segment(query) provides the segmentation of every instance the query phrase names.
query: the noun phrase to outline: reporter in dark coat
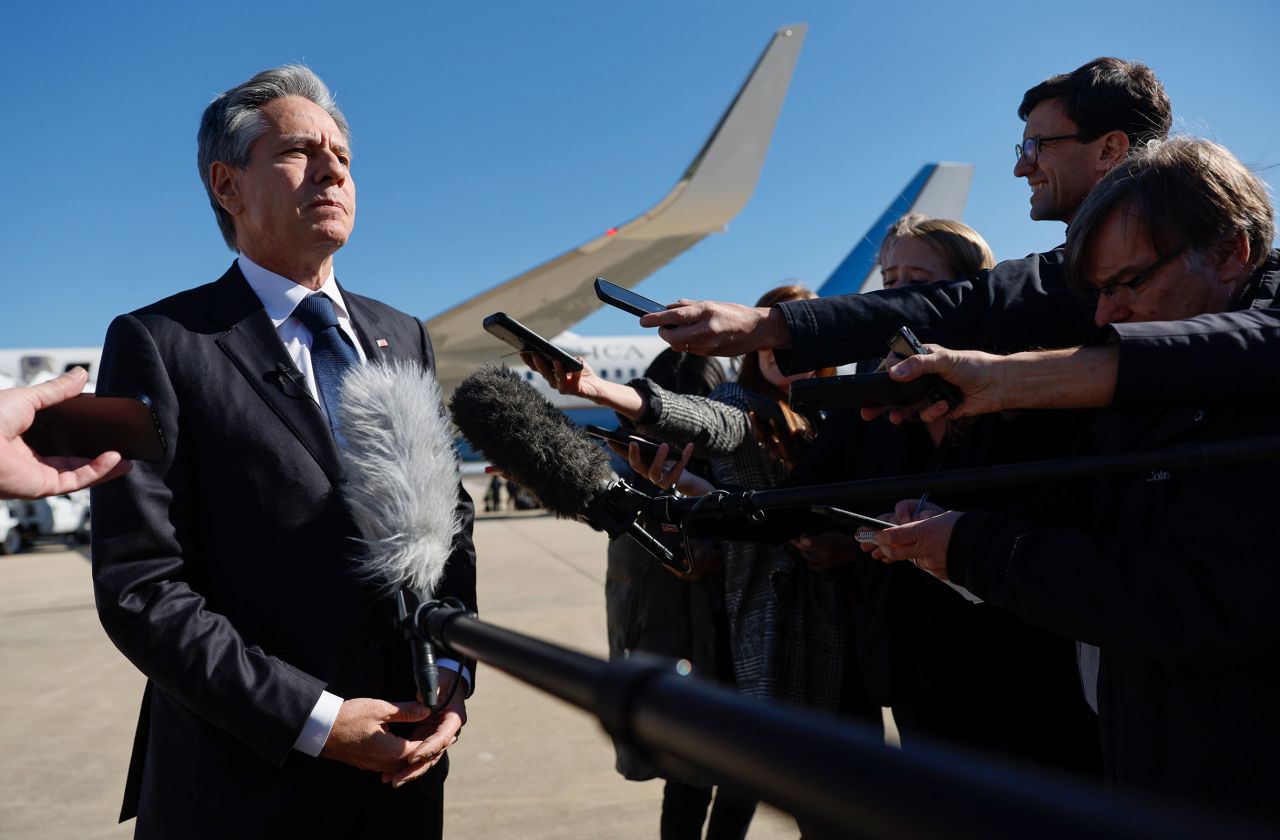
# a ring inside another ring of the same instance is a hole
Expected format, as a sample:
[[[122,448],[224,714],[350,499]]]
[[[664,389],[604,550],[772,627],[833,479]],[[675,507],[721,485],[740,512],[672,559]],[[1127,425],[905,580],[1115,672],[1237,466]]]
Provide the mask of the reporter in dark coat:
[[[879,552],[891,560],[909,559],[1034,623],[1101,649],[1096,669],[1082,657],[1085,690],[1096,689],[1107,775],[1115,788],[1155,792],[1280,819],[1274,791],[1280,782],[1280,718],[1279,619],[1274,600],[1280,578],[1268,516],[1280,503],[1273,462],[1225,466],[1179,467],[1079,481],[1039,497],[1019,514],[951,512],[878,533]],[[1067,240],[1075,285],[1098,296],[1098,324],[1126,324],[1274,307],[1280,280],[1280,253],[1269,248],[1275,228],[1264,186],[1224,149],[1206,141],[1180,138],[1142,152],[1101,184],[1084,204]],[[1093,451],[1113,452],[1280,434],[1272,396],[1207,401],[1178,394],[1176,406],[1117,409],[1100,418],[1093,435]]]
[[[429,717],[414,697],[409,652],[392,624],[391,603],[356,575],[360,535],[342,500],[343,475],[330,418],[337,395],[331,351],[352,363],[403,360],[434,366],[430,342],[418,320],[340,287],[333,276],[332,256],[345,242],[355,219],[347,125],[322,82],[304,67],[269,70],[213,100],[199,133],[201,172],[227,242],[241,256],[221,278],[116,319],[108,332],[99,381],[100,391],[149,394],[169,446],[162,460],[140,465],[126,478],[94,493],[93,576],[100,617],[113,642],[148,677],[121,819],[137,815],[137,837],[440,836],[446,749],[465,720],[465,687],[455,670],[441,676],[443,694],[455,689],[447,708]],[[471,502],[459,486],[456,499],[464,524],[437,592],[475,604],[475,559],[470,537]]]

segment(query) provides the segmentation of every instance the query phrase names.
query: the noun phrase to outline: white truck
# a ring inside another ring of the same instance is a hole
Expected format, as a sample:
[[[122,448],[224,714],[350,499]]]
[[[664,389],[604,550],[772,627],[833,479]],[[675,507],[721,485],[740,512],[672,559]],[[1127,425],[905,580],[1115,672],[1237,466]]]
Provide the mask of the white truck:
[[[0,501],[0,554],[14,554],[35,543],[47,541],[70,541],[80,545],[89,543],[91,521],[88,490],[81,490],[74,493],[50,497],[46,499]]]

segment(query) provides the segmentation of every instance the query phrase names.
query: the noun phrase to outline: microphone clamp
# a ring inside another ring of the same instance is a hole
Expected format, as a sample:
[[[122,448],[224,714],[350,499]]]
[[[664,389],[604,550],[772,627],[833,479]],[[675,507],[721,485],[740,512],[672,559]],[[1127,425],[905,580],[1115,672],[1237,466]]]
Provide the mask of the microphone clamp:
[[[667,566],[686,573],[690,571],[688,560],[677,559],[671,551],[641,526],[638,520],[639,514],[653,504],[655,498],[638,490],[622,479],[617,479],[593,499],[583,517],[592,526],[604,531],[613,540],[626,533],[649,554]]]

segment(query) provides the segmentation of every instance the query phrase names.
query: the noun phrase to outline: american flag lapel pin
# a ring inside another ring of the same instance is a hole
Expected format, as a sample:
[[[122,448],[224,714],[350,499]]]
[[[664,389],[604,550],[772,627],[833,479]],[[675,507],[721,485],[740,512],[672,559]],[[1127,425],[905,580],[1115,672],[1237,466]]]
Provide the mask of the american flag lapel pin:
[[[388,347],[388,341],[384,338],[377,338],[375,341],[377,347],[384,349]]]

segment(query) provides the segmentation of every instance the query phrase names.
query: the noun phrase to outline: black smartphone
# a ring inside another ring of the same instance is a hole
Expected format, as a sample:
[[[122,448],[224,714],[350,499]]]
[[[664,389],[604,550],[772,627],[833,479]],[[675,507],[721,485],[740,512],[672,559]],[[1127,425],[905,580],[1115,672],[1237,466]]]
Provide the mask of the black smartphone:
[[[921,401],[929,392],[931,376],[907,382],[893,380],[885,370],[869,373],[805,379],[791,382],[789,404],[795,409],[814,407],[832,409],[910,405]]]
[[[888,347],[891,352],[903,358],[915,355],[927,355],[930,351],[925,348],[910,329],[903,325],[888,343]],[[963,400],[963,393],[952,384],[939,377],[929,375],[931,382],[929,390],[924,395],[929,402],[945,401],[953,408]]]
[[[584,364],[570,354],[519,322],[502,312],[498,312],[486,317],[483,322],[483,329],[519,351],[538,353],[551,361],[560,361],[566,371],[581,371]]]
[[[588,435],[606,441],[611,441],[625,447],[632,443],[638,443],[642,457],[651,460],[658,452],[659,444],[653,442],[632,434],[627,433],[619,429],[610,430],[597,425],[585,425],[584,430]],[[679,453],[669,446],[669,454],[673,453],[678,457]]]
[[[117,451],[129,460],[157,460],[164,454],[166,444],[147,396],[107,396],[91,394],[82,394],[37,412],[32,425],[21,437],[33,451],[45,456],[71,456],[91,458],[107,451]]]
[[[774,400],[750,391],[744,391],[748,407],[763,431],[768,431],[771,426],[784,432],[787,428],[787,423],[779,404]]]
[[[597,297],[602,301],[610,305],[637,316],[666,311],[665,306],[625,288],[612,283],[600,277],[596,277],[594,286]]]

